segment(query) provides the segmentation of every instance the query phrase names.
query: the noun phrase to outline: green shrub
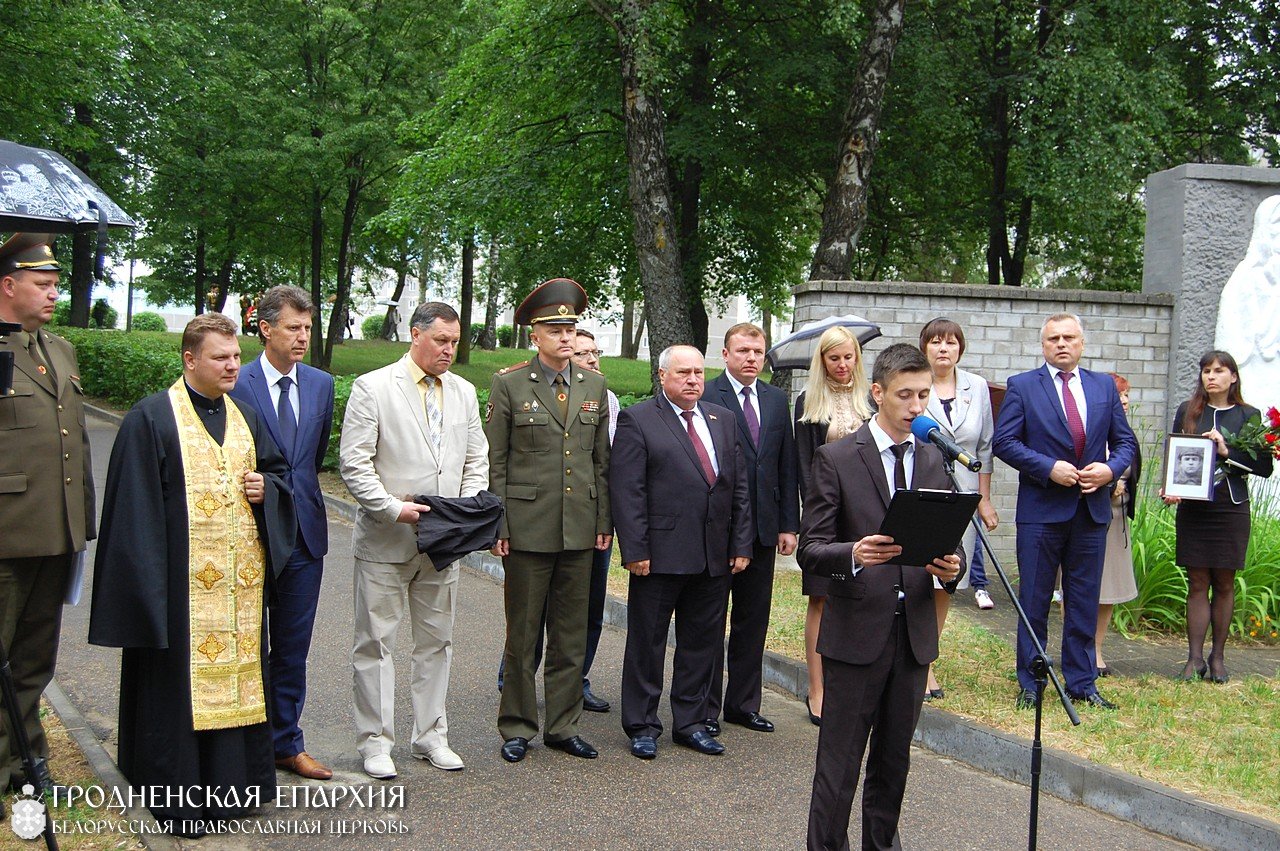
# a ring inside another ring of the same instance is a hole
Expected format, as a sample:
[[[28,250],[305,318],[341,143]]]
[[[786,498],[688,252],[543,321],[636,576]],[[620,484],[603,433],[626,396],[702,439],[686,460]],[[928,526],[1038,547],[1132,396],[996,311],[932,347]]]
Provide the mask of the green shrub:
[[[91,308],[90,316],[93,327],[101,329],[116,329],[118,321],[118,312],[107,303],[105,299],[100,298],[95,300]]]
[[[512,348],[514,344],[514,337],[515,339],[514,328],[510,325],[501,325],[497,327],[498,346],[502,348]]]
[[[377,315],[365,317],[361,324],[361,333],[362,339],[369,340],[380,339],[385,320],[385,316]]]
[[[70,325],[70,318],[71,306],[69,300],[60,300],[55,305],[54,312],[49,324],[56,326],[61,326],[66,327]]]
[[[339,467],[339,450],[341,434],[347,405],[353,384],[357,376],[351,375],[340,375],[334,377],[334,403],[333,424],[324,462],[324,469],[336,472]]]
[[[163,332],[167,331],[167,325],[163,317],[154,312],[142,312],[133,316],[132,321],[132,330],[142,332]]]
[[[74,328],[59,328],[58,333],[76,346],[83,388],[88,395],[106,399],[114,404],[127,408],[146,396],[170,386],[181,375],[181,360],[177,340],[170,335],[144,332],[129,334],[119,331],[104,331]]]

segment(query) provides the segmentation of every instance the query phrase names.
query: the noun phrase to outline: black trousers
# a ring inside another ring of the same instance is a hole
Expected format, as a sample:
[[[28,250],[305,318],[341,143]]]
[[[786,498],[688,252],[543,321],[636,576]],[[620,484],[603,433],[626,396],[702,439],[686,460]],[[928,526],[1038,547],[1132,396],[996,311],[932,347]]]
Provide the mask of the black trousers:
[[[763,546],[756,542],[750,564],[747,569],[730,577],[730,592],[731,604],[727,653],[728,685],[724,688],[725,658],[718,654],[716,668],[712,683],[708,718],[718,718],[722,707],[727,716],[739,716],[760,711],[762,694],[762,665],[771,608],[776,550],[775,546]]]
[[[850,847],[848,833],[852,803],[856,793],[861,761],[868,748],[862,812],[862,849],[898,849],[897,829],[910,763],[910,746],[921,708],[927,665],[918,665],[911,651],[904,614],[894,618],[893,632],[880,658],[867,665],[853,665],[823,656],[824,689],[823,722],[820,730],[808,828],[809,851],[844,851]]]
[[[658,716],[668,632],[674,614],[676,639],[670,698],[675,731],[686,735],[705,728],[711,682],[721,649],[729,576],[713,577],[705,570],[699,575],[654,574],[630,577],[628,597],[628,619],[621,692],[621,722],[627,736],[659,736],[664,728]]]

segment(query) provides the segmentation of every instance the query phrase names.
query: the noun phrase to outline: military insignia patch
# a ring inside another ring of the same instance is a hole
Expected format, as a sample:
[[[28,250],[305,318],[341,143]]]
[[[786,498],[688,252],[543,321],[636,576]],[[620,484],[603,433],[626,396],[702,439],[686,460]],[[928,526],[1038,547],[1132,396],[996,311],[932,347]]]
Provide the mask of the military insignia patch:
[[[494,407],[492,403],[486,403],[485,420],[486,423],[490,421],[491,417]]]
[[[598,401],[594,400],[583,401],[581,408],[585,412],[598,412],[600,409],[600,405]]]

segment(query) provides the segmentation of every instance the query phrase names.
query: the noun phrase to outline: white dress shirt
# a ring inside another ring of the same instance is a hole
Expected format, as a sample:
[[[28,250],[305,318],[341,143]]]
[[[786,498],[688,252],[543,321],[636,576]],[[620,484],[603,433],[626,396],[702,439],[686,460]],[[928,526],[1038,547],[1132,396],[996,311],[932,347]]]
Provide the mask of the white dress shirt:
[[[1087,424],[1087,406],[1081,380],[1080,370],[1078,366],[1069,371],[1072,376],[1069,385],[1083,424]],[[1059,377],[1061,370],[1046,362],[1046,366],[1055,388],[1064,417],[1067,413],[1063,396],[1063,381]]]
[[[699,406],[695,405],[692,411],[694,416],[692,420],[695,432],[701,440],[708,453],[713,469],[718,477],[719,471],[719,465],[713,440],[707,423]],[[687,429],[686,421],[683,416],[684,410],[670,400],[664,393],[663,397],[675,412],[681,423]]]
[[[280,373],[271,363],[264,353],[260,358],[260,365],[270,393],[272,409],[278,411],[281,389],[279,383],[281,378],[288,377],[292,381],[289,401],[294,413],[295,422],[301,423],[299,398],[300,394],[298,382],[298,373],[297,364],[291,364],[291,370],[286,374]]]

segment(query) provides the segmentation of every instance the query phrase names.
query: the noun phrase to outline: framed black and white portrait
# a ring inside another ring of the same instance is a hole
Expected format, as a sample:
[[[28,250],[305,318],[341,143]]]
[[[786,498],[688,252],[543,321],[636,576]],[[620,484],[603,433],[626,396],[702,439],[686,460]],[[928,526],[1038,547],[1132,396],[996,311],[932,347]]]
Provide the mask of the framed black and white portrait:
[[[1164,487],[1164,495],[1183,499],[1209,501],[1213,499],[1216,445],[1211,438],[1197,435],[1171,434],[1166,440]]]

